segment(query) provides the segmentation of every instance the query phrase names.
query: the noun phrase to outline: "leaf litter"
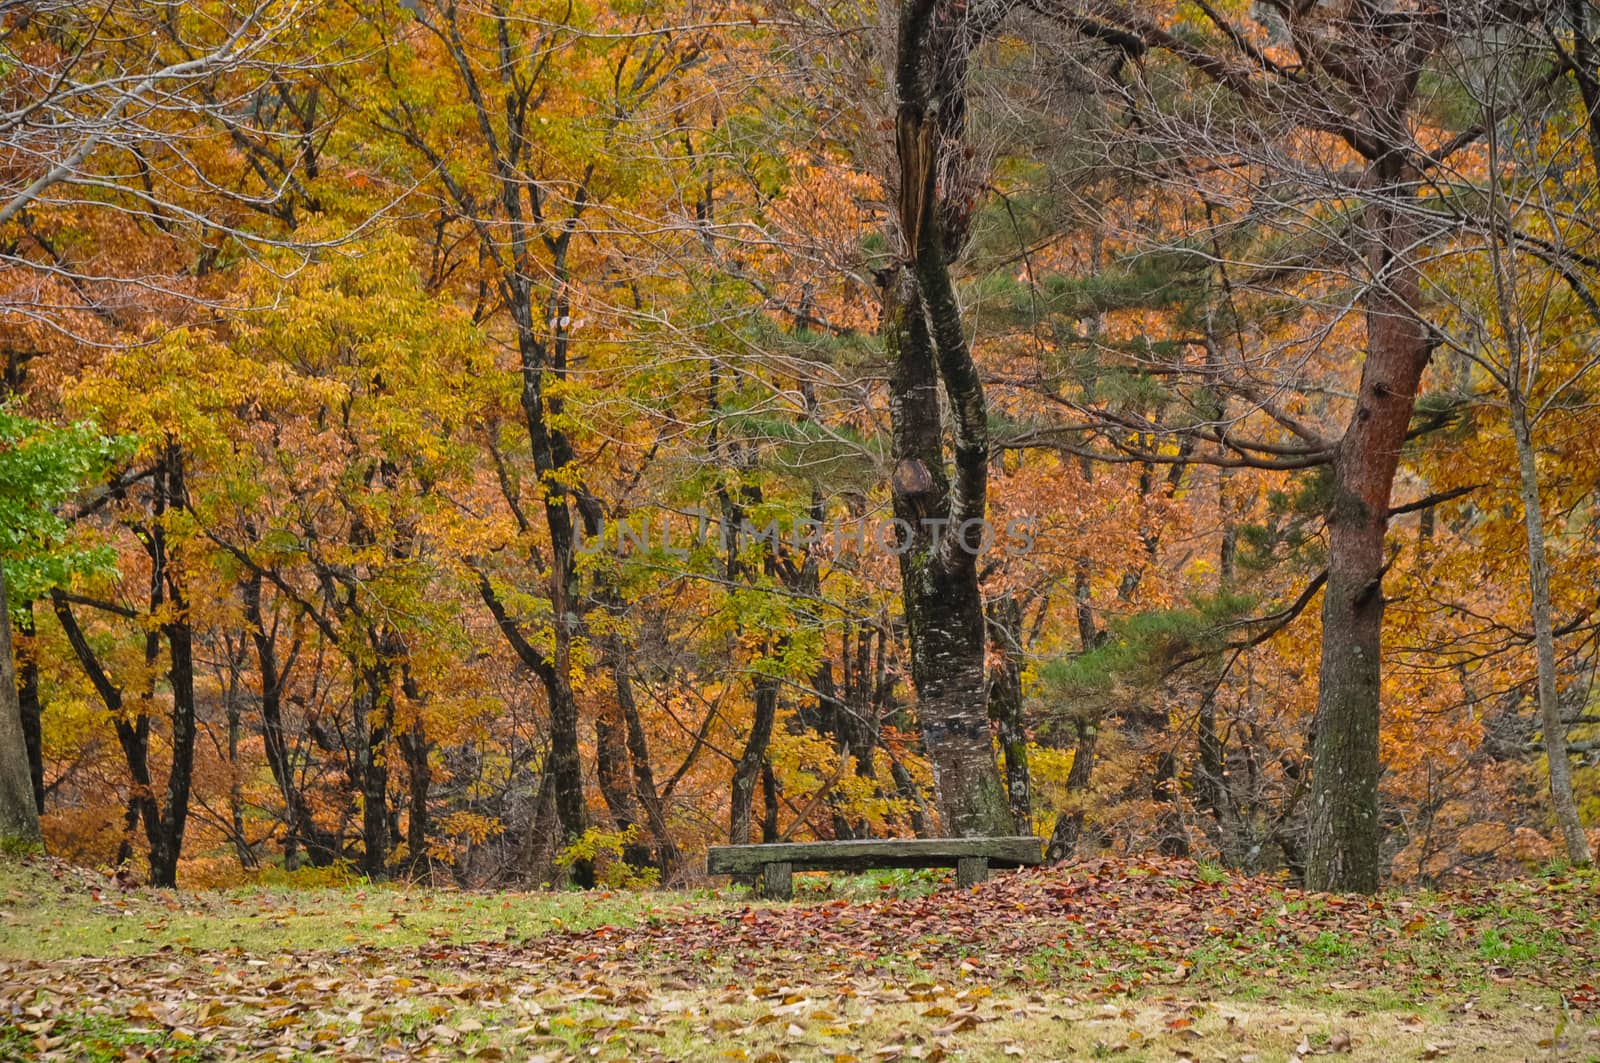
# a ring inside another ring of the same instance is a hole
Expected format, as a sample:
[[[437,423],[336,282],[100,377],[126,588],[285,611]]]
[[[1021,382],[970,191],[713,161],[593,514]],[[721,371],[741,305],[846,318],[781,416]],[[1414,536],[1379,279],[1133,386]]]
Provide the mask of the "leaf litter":
[[[1547,1032],[1528,1052],[1547,1055],[1570,1042],[1594,1052],[1600,913],[1593,880],[1547,879],[1412,896],[1344,897],[1300,893],[1268,878],[1225,876],[1185,860],[1105,860],[1002,874],[975,888],[861,902],[837,900],[774,906],[750,902],[633,925],[471,941],[498,928],[468,927],[403,948],[369,942],[273,953],[167,944],[145,955],[0,962],[0,1049],[43,1058],[81,1058],[86,1030],[113,1030],[101,1039],[133,1058],[398,1060],[415,1058],[860,1060],[1036,1057],[1041,1043],[1108,1058],[1190,1059],[1186,1051],[1233,1042],[1241,1051],[1211,1058],[1243,1059],[1256,1041],[1279,1048],[1264,1058],[1366,1055],[1364,995],[1403,993],[1407,1006],[1448,1006],[1454,1022],[1493,1030],[1515,1008],[1527,1029]],[[1308,995],[1355,1003],[1320,1029],[1261,1019],[1270,1009],[1231,1006],[1240,986],[1269,1005]],[[1409,1059],[1452,1058],[1462,1030],[1418,1020],[1395,1024],[1409,1039]],[[1532,933],[1538,949],[1508,947]]]

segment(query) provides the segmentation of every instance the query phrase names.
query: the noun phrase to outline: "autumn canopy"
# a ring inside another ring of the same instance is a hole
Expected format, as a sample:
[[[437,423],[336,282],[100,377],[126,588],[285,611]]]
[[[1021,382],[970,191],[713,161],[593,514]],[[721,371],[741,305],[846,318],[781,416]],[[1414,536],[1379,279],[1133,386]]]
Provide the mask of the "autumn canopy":
[[[698,881],[711,844],[1038,834],[1051,861],[1159,852],[1346,893],[1590,861],[1600,806],[1600,447],[1600,14],[1585,2],[902,0],[896,5],[735,0],[199,0],[185,4],[47,0],[0,6],[0,799],[4,841],[162,886],[405,878],[446,886],[637,886]]]

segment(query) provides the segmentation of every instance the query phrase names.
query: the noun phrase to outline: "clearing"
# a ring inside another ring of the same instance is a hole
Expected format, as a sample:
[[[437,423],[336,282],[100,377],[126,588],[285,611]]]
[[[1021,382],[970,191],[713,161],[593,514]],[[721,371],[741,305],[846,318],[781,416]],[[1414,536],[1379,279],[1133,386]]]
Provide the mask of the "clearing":
[[[1367,1060],[1600,1059],[1600,877],[1575,872],[1450,891],[1355,899],[1303,894],[1268,878],[1245,878],[1181,860],[1094,860],[1064,868],[1004,871],[971,890],[935,889],[949,874],[895,872],[861,878],[798,878],[795,904],[752,902],[738,890],[642,893],[468,893],[379,885],[323,890],[248,889],[226,892],[122,891],[102,875],[40,860],[0,865],[0,1058],[135,1059],[838,1060],[1285,1060],[1319,1056]]]

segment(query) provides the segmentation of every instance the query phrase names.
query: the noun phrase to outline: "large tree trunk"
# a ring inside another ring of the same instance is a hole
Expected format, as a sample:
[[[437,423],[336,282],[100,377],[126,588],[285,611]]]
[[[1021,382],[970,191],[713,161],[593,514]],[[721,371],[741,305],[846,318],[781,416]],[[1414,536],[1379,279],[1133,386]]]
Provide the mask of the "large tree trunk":
[[[912,656],[912,674],[918,697],[918,712],[933,772],[945,833],[951,836],[1009,835],[1014,829],[1011,806],[996,765],[987,710],[987,685],[984,666],[984,619],[975,573],[948,573],[942,565],[920,563],[908,553],[900,558]]]
[[[985,624],[976,563],[986,511],[989,446],[985,395],[969,348],[948,263],[964,242],[969,195],[977,191],[964,171],[965,79],[968,53],[983,32],[971,19],[939,7],[939,0],[907,0],[901,5],[896,60],[897,239],[904,257],[886,276],[882,330],[891,364],[890,397],[894,457],[893,504],[899,530],[899,564],[918,709],[947,834],[958,836],[1009,834],[1013,828],[1009,802],[995,762],[986,705]],[[953,478],[945,460],[941,384],[952,412],[955,456]]]
[[[17,690],[9,612],[3,568],[0,564],[0,852],[34,849],[43,844]]]
[[[1535,453],[1525,397],[1514,379],[1510,398],[1513,434],[1519,462],[1520,488],[1528,553],[1531,605],[1537,666],[1537,695],[1547,761],[1552,806],[1570,862],[1580,866],[1591,864],[1592,857],[1574,796],[1565,730],[1558,695],[1554,629],[1550,596],[1549,570]]]
[[[1416,259],[1416,211],[1402,154],[1396,149],[1371,164],[1369,184],[1375,191],[1366,208],[1372,278],[1365,300],[1368,349],[1353,413],[1334,458],[1332,498],[1328,509],[1329,573],[1324,593],[1322,646],[1313,754],[1307,884],[1311,889],[1376,892],[1380,880],[1379,757],[1384,550],[1392,486],[1430,346],[1426,327],[1419,317],[1420,283]],[[1401,96],[1372,126],[1387,131],[1404,129],[1405,97]]]

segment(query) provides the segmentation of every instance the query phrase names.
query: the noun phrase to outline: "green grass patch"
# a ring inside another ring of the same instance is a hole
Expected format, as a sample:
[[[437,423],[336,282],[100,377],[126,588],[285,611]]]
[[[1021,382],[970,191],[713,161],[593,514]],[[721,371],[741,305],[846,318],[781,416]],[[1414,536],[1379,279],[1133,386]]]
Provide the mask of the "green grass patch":
[[[223,891],[123,890],[92,872],[68,871],[58,878],[59,866],[46,862],[0,861],[0,959],[53,959],[80,956],[145,954],[162,950],[207,950],[237,948],[252,952],[337,948],[359,945],[410,948],[429,943],[456,943],[496,939],[520,941],[565,931],[582,931],[602,926],[628,926],[716,911],[727,903],[714,892],[461,892],[382,884],[361,884],[337,888],[254,887]]]
[[[66,1052],[82,1063],[121,1063],[128,1059],[158,1058],[169,1063],[195,1063],[216,1058],[215,1050],[201,1044],[194,1039],[166,1029],[139,1026],[124,1020],[94,1015],[69,1014],[52,1019],[0,1025],[0,1060],[22,1060],[53,1052]]]

